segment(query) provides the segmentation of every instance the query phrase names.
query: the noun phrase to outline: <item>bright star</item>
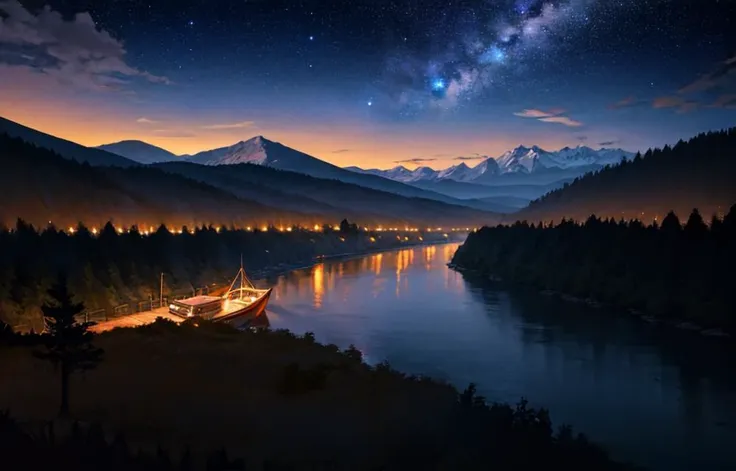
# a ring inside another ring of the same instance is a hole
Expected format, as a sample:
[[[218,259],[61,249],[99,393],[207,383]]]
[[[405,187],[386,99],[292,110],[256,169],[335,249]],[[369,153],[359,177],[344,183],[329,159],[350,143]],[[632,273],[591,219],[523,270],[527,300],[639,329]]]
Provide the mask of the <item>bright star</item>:
[[[445,87],[445,82],[443,79],[439,78],[440,79],[435,79],[432,83],[432,89],[435,91],[440,91],[444,89]]]
[[[367,104],[369,107],[372,106],[373,102],[369,100],[367,103]]]
[[[312,41],[314,40],[314,36],[309,36],[309,40]]]
[[[194,21],[192,20],[191,19],[188,23],[189,26],[193,26],[194,25]]]

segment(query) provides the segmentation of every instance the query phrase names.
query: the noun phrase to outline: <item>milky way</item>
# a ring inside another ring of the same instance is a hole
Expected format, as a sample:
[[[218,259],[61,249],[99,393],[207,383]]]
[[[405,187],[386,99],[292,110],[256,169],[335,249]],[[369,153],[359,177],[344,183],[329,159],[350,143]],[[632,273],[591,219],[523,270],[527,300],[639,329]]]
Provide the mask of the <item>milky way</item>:
[[[734,124],[736,101],[736,0],[267,0],[229,1],[179,0],[175,2],[131,0],[0,0],[0,116],[89,146],[126,139],[144,140],[178,153],[195,153],[262,134],[341,165],[386,166],[397,160],[430,158],[438,166],[449,167],[456,155],[497,155],[520,144],[556,148],[586,142],[592,146],[610,142],[633,151]]]
[[[595,28],[602,21],[608,21],[619,12],[632,6],[632,0],[605,3],[601,0],[562,0],[558,1],[532,0],[515,0],[506,2],[490,1],[483,6],[470,9],[453,26],[441,25],[448,31],[433,40],[439,43],[429,55],[411,51],[398,51],[389,58],[381,86],[386,98],[385,106],[405,116],[411,116],[427,108],[450,109],[465,103],[484,93],[490,93],[494,87],[502,87],[516,75],[525,72],[537,62],[554,60],[557,48],[575,40],[576,35],[584,34],[586,29]]]

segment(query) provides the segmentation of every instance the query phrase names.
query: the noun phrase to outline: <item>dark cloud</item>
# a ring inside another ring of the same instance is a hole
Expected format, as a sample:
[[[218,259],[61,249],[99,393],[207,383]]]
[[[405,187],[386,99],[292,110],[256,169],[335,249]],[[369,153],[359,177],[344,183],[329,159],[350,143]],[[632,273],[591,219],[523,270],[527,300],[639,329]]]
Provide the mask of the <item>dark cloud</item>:
[[[722,62],[712,71],[699,77],[691,83],[683,87],[679,91],[680,94],[688,94],[702,92],[717,88],[721,88],[732,87],[736,85],[736,55]]]
[[[488,156],[482,155],[476,153],[470,156],[458,156],[453,158],[453,160],[460,161],[469,161],[480,160],[484,160],[488,158]]]
[[[618,109],[631,107],[641,105],[647,102],[646,101],[637,99],[635,96],[629,96],[613,104],[609,105],[608,109]]]
[[[331,152],[334,154],[339,154],[351,152],[351,149],[338,149]]]
[[[611,140],[609,141],[600,142],[599,145],[599,146],[604,147],[615,145],[619,143],[621,141],[619,140]]]
[[[131,66],[125,60],[126,51],[122,43],[103,30],[98,29],[89,13],[79,13],[70,19],[66,19],[58,12],[47,6],[37,12],[28,11],[16,0],[0,0],[0,43],[2,47],[27,52],[26,56],[34,58],[32,64],[23,70],[39,72],[55,79],[65,85],[73,85],[83,89],[104,90],[123,89],[133,78],[156,83],[170,83],[166,77],[158,76]]]
[[[709,105],[709,108],[717,108],[736,109],[736,94],[728,94],[726,95],[722,95],[717,98],[713,104]]]
[[[400,163],[398,164],[405,163],[418,164],[432,162],[438,160],[434,158],[412,158],[414,159],[410,159],[400,160],[394,161],[394,163]]]
[[[665,96],[656,98],[652,102],[653,108],[658,109],[675,108],[680,113],[685,113],[693,111],[699,108],[700,104],[697,102],[692,100],[688,100],[679,96]]]
[[[588,136],[580,135],[582,136],[576,136],[576,139],[581,142],[587,142],[588,140]]]

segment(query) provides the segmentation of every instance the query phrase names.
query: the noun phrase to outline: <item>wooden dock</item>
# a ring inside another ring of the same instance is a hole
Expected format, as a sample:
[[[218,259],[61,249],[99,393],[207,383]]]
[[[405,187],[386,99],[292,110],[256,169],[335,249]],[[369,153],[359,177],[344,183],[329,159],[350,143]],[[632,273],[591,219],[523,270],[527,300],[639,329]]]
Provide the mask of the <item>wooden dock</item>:
[[[161,317],[178,323],[183,321],[184,319],[169,313],[168,307],[164,307],[149,311],[145,311],[128,315],[118,318],[96,324],[90,330],[96,333],[105,332],[120,327],[135,327],[152,323],[159,317]]]

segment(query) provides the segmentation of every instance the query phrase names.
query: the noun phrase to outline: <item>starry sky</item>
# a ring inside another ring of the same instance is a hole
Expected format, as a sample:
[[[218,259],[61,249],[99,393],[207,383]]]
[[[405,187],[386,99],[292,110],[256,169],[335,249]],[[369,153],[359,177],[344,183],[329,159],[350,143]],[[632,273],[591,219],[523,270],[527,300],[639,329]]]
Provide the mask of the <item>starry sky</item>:
[[[90,146],[127,139],[140,139],[181,154],[229,145],[259,134],[342,166],[380,167],[427,165],[436,168],[498,155],[518,145],[537,145],[552,150],[568,145],[611,146],[634,150],[676,142],[699,132],[736,125],[736,0],[179,0],[175,2],[132,0],[0,0],[0,116]]]

